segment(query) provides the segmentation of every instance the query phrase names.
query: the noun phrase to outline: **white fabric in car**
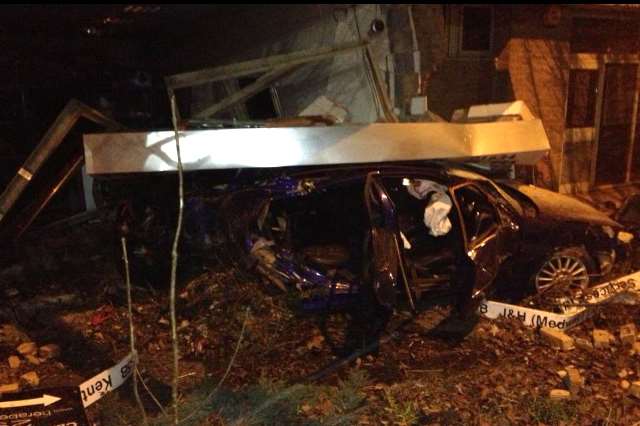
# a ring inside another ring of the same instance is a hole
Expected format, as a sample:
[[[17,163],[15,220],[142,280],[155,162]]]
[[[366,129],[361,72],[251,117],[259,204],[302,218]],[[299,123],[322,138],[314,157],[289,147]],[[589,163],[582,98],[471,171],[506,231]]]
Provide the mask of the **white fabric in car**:
[[[452,207],[452,201],[446,192],[447,188],[444,186],[432,181],[420,179],[416,179],[411,181],[407,189],[410,194],[418,199],[424,200],[431,194],[424,212],[424,222],[429,230],[429,234],[433,236],[439,236],[446,235],[450,230],[452,226],[450,221],[448,215]]]

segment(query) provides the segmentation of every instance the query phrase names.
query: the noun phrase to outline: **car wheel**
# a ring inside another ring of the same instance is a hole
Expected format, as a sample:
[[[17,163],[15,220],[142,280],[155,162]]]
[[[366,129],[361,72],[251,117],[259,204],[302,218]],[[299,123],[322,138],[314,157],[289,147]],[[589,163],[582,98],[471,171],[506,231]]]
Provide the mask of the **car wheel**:
[[[590,280],[590,276],[594,271],[593,263],[586,252],[582,248],[572,247],[557,251],[542,264],[535,273],[533,277],[533,282],[535,290],[538,295],[570,296],[589,287]]]

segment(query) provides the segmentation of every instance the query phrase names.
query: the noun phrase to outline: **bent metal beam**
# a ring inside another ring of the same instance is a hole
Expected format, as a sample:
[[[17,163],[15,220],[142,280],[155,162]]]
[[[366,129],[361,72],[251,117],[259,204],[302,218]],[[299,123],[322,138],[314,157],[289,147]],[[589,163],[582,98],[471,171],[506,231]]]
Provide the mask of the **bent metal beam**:
[[[339,125],[323,127],[243,128],[183,131],[180,136],[182,159],[185,171],[243,168],[260,168],[326,165],[443,159],[473,160],[513,160],[521,164],[535,164],[549,149],[549,142],[540,120],[465,124],[443,123],[377,123],[358,125]],[[172,172],[178,169],[173,131],[153,132],[84,134],[84,143],[86,167],[89,174],[106,174],[160,172]]]

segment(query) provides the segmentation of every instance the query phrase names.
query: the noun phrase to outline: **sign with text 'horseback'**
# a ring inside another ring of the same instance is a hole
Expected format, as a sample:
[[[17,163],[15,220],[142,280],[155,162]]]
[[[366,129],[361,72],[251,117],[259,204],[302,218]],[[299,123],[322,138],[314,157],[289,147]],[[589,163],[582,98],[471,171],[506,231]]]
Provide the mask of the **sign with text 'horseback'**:
[[[5,394],[0,397],[0,426],[89,426],[82,401],[79,388],[73,386],[36,389],[22,392]]]

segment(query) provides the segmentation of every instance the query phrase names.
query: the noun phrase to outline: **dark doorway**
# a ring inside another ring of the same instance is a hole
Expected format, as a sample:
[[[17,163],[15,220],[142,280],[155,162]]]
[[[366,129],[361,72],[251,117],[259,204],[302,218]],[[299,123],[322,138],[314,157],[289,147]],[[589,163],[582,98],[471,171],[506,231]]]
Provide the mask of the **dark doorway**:
[[[631,145],[632,127],[634,123],[634,104],[637,88],[637,82],[638,64],[629,64],[617,63],[615,64],[606,64],[604,72],[604,89],[602,101],[602,109],[597,151],[595,181],[596,185],[625,183],[626,179]]]

